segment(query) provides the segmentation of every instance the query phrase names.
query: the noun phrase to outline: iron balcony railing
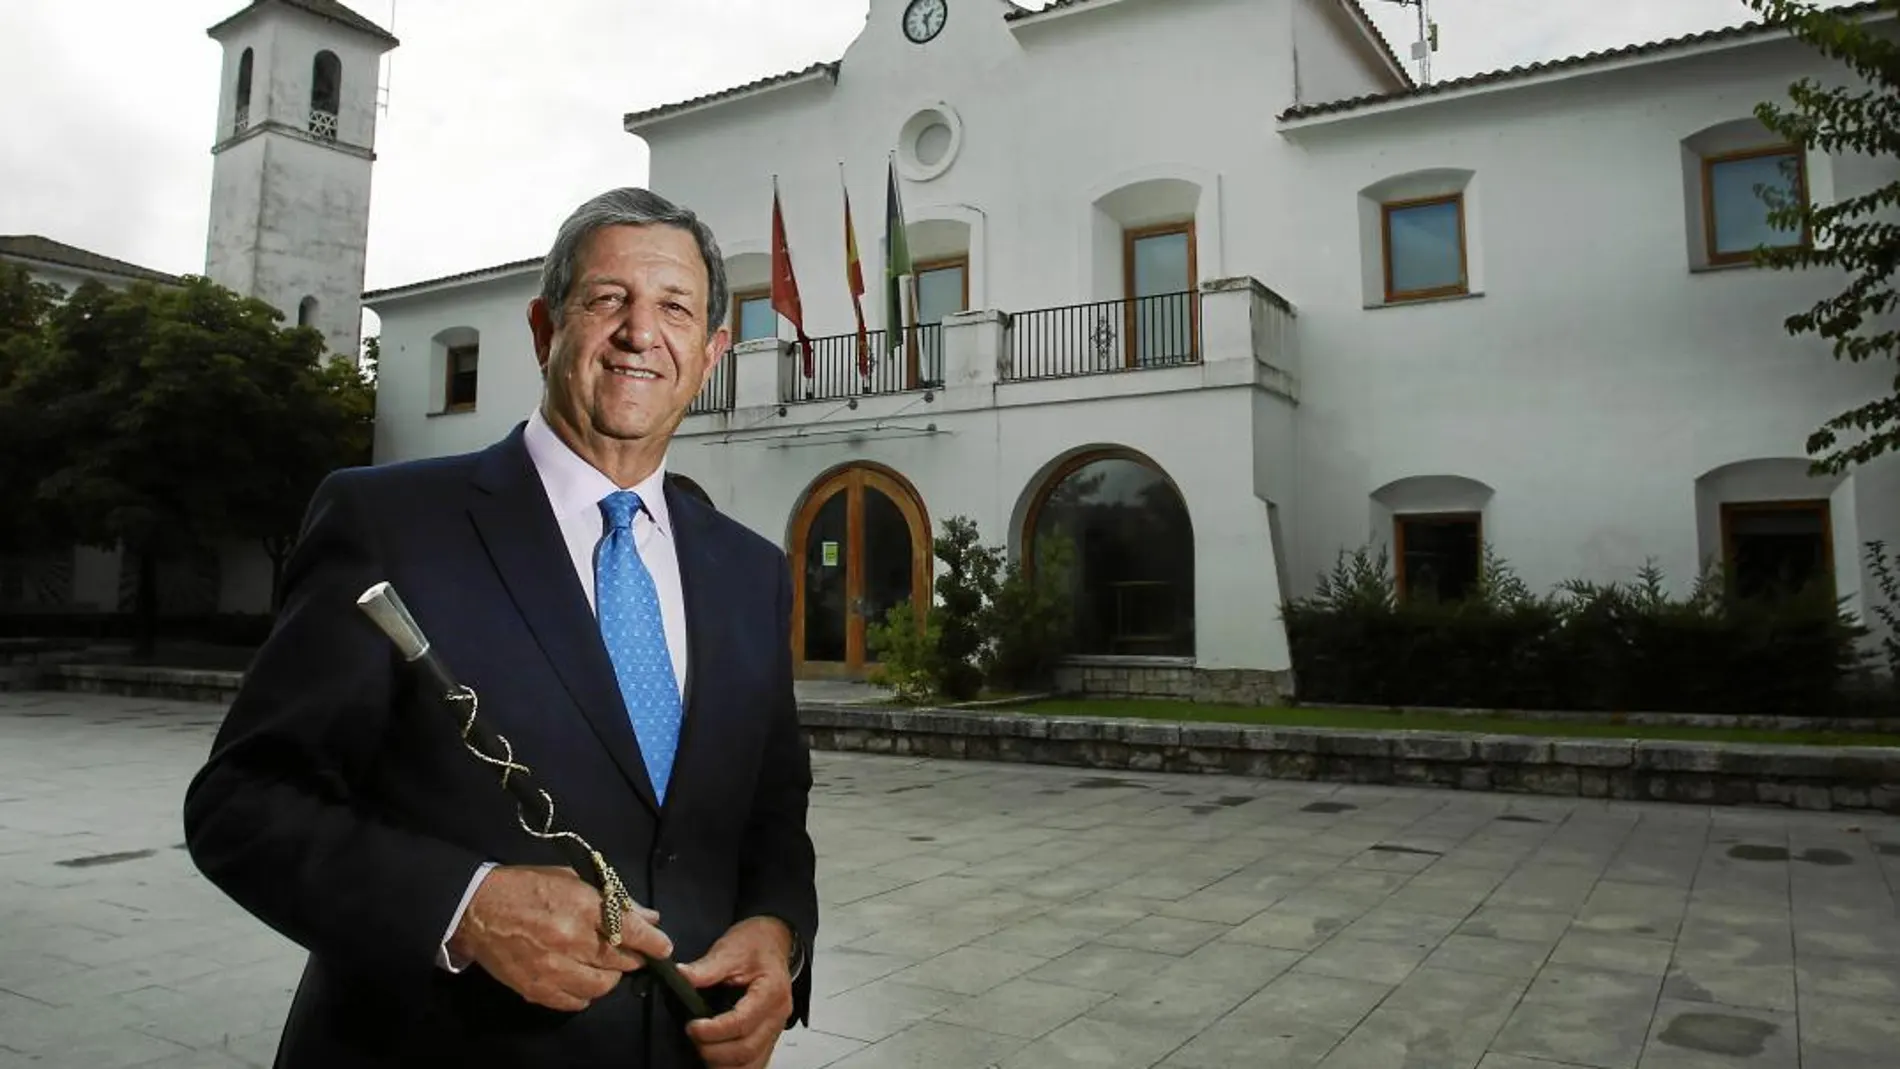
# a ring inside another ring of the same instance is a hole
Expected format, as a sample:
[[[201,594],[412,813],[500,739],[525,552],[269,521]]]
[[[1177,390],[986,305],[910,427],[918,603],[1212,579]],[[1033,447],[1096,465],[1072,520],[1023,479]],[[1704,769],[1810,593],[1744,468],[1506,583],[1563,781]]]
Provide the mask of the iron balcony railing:
[[[1142,369],[1190,365],[1200,362],[1200,295],[1197,290],[1029,311],[1013,314],[1008,348],[1009,358],[1004,378],[1015,381],[1069,377]]]
[[[867,331],[868,361],[862,361],[856,333],[813,338],[810,374],[806,369],[803,349],[795,340],[789,344],[790,370],[781,381],[781,401],[788,402],[834,400],[862,396],[897,393],[941,386],[943,379],[942,326],[936,323],[911,327],[899,349],[886,351],[884,330]]]
[[[731,411],[735,405],[735,362],[729,351],[714,367],[711,375],[689,406],[688,415],[706,414]]]

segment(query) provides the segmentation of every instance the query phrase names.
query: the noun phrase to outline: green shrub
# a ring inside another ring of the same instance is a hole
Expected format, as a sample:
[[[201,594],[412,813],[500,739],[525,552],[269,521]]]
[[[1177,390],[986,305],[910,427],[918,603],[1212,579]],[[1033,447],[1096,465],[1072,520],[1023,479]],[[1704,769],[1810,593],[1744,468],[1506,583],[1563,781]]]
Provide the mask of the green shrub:
[[[934,582],[937,603],[932,607],[942,623],[938,646],[939,690],[943,697],[960,701],[975,698],[982,687],[983,674],[980,662],[988,647],[987,616],[997,590],[997,574],[1003,561],[1003,550],[981,545],[974,521],[959,515],[944,520],[943,533],[934,540],[935,555],[944,565]]]
[[[993,689],[1018,692],[1046,687],[1052,682],[1057,661],[1066,650],[1072,633],[1073,605],[1069,584],[1075,556],[1073,542],[1065,535],[1055,534],[1038,538],[1033,568],[1019,560],[1010,563],[997,587],[986,615],[986,631],[991,640],[985,664],[985,676]]]
[[[1549,596],[1537,597],[1487,546],[1480,581],[1467,599],[1453,602],[1398,598],[1384,549],[1344,551],[1310,597],[1292,600],[1283,608],[1301,700],[1396,706],[1748,713],[1818,715],[1839,710],[1845,682],[1860,660],[1855,643],[1864,634],[1821,589],[1763,602],[1729,598],[1721,575],[1704,571],[1685,598],[1671,598],[1661,571],[1648,563],[1633,583],[1565,583]]]
[[[907,598],[889,609],[884,620],[867,623],[866,644],[879,661],[866,674],[870,682],[891,688],[898,700],[911,703],[928,701],[937,695],[942,674],[939,650],[942,634],[941,619],[934,607],[926,608],[924,622],[919,624],[914,604]]]
[[[932,549],[943,565],[933,584],[935,596],[920,620],[908,600],[891,609],[884,620],[867,626],[867,646],[879,663],[866,675],[872,682],[891,687],[900,701],[921,702],[937,699],[964,701],[977,697],[986,683],[994,689],[1012,690],[1041,685],[1048,680],[1069,636],[1071,612],[1067,583],[1074,550],[1064,537],[1040,539],[1035,567],[1006,562],[1003,548],[981,545],[975,522],[960,516],[946,519]]]

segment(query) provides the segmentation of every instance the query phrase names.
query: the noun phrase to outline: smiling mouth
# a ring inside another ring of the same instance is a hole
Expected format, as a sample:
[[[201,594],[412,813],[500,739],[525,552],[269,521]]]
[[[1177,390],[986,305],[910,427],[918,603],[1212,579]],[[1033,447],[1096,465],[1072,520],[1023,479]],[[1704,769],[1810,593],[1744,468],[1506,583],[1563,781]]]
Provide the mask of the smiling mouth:
[[[615,376],[637,380],[658,381],[663,377],[657,373],[645,368],[617,367],[611,367],[607,369]]]

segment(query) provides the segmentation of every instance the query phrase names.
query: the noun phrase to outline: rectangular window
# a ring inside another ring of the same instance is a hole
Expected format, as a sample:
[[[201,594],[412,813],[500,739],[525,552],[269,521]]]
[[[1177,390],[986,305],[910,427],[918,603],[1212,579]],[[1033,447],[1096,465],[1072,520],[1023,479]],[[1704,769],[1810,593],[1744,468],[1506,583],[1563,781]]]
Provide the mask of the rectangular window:
[[[968,280],[968,257],[957,257],[915,264],[917,279],[917,322],[922,325],[939,324],[946,316],[967,310]],[[927,330],[920,333],[919,375],[924,383],[939,383],[943,382],[942,361],[942,330]]]
[[[1784,146],[1708,158],[1704,162],[1704,194],[1709,263],[1716,264],[1748,262],[1758,247],[1790,247],[1804,244],[1807,236],[1797,227],[1776,227],[1767,218],[1777,199],[1804,204],[1806,195],[1803,157],[1797,148]]]
[[[1725,560],[1732,593],[1743,598],[1772,598],[1794,594],[1818,583],[1832,589],[1831,528],[1828,503],[1824,500],[1724,503],[1721,517]]]
[[[732,297],[732,344],[737,345],[747,341],[774,338],[778,333],[777,313],[771,308],[770,290],[754,290],[736,294]]]
[[[1468,291],[1461,193],[1446,197],[1388,203],[1382,206],[1382,221],[1386,298],[1388,302],[1463,294]]]
[[[1130,310],[1125,327],[1134,342],[1127,347],[1133,366],[1161,366],[1193,362],[1196,356],[1197,328],[1194,315],[1197,274],[1194,224],[1190,221],[1126,231],[1125,281]]]
[[[478,346],[451,347],[448,351],[448,384],[445,409],[451,411],[471,409],[475,407],[477,394]]]
[[[1444,602],[1461,600],[1467,596],[1479,578],[1482,558],[1481,517],[1475,513],[1401,515],[1395,518],[1397,593],[1401,599],[1422,598]]]

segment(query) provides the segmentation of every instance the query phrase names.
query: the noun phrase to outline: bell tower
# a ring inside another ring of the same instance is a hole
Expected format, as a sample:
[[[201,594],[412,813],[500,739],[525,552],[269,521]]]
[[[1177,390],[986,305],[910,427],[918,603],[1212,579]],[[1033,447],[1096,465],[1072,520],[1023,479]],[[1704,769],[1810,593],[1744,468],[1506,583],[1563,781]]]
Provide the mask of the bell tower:
[[[216,132],[205,275],[238,293],[267,301],[282,312],[286,325],[308,325],[322,332],[330,353],[356,361],[358,354],[381,56],[400,44],[391,33],[336,0],[257,0],[206,31],[224,50]]]

